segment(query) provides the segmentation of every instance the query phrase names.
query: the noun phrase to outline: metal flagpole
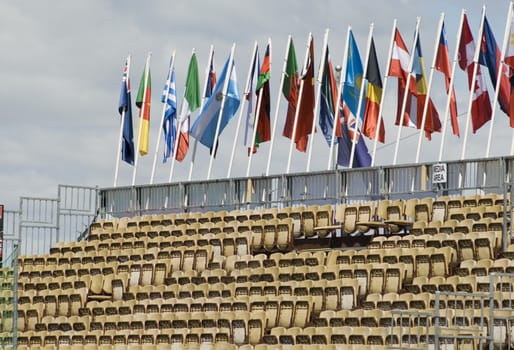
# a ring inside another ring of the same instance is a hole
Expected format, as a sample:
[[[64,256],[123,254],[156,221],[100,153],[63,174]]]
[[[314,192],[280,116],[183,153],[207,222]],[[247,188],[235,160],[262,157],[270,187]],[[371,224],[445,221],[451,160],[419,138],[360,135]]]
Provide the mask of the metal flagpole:
[[[436,62],[439,44],[442,28],[444,20],[444,13],[441,13],[440,20],[438,26],[434,49],[434,54],[430,70],[430,74],[427,88],[426,97],[425,103],[423,109],[421,125],[419,134],[417,150],[415,161],[415,165],[419,163],[420,154],[422,141],[422,137],[424,133],[424,129],[429,106],[430,104],[430,95],[433,78]],[[421,67],[422,71],[425,67]]]
[[[121,116],[121,122],[120,126],[118,144],[116,162],[115,168],[114,185],[112,186],[116,187],[118,178],[120,159],[121,158],[122,142],[126,111],[123,108]],[[128,89],[129,85],[129,75],[130,67],[131,55],[129,54],[126,59],[126,63],[124,69],[126,68],[126,75],[124,83],[125,85],[125,89]],[[128,100],[127,103],[131,103]]]
[[[201,101],[200,112],[200,114],[202,110],[206,99],[206,93],[207,85],[209,80],[210,68],[213,59],[214,51],[214,47],[215,46],[211,45],[210,50],[209,57],[206,70],[206,78],[204,84],[203,93]],[[188,181],[191,181],[192,177],[192,173],[196,156],[197,147],[198,141],[195,137],[194,139],[195,139],[193,146],[193,150],[192,155],[189,172],[188,179]]]
[[[227,93],[231,78],[233,67],[235,47],[235,42],[232,47],[230,55],[224,84],[223,89],[223,95],[220,109],[218,117],[216,129],[214,137],[213,147],[213,151],[211,152],[207,175],[206,181],[210,179],[210,178],[214,156],[216,152],[217,144],[219,136],[219,131],[221,127],[221,122]]]
[[[420,21],[420,17],[417,17],[415,33],[413,47],[410,54],[410,60],[408,69],[408,73],[406,85],[402,105],[400,119],[400,123],[398,129],[397,138],[395,147],[395,151],[393,161],[393,165],[397,165],[397,159],[400,139],[404,121],[404,115],[406,111],[407,103],[409,92],[412,71],[414,58],[414,51],[416,47],[416,43],[418,38],[419,27]]]
[[[273,149],[274,141],[274,134],[275,136],[277,126],[279,109],[284,81],[284,79],[286,72],[287,62],[289,51],[290,44],[292,40],[292,36],[289,34],[286,49],[282,72],[280,83],[278,91],[277,100],[274,118],[273,125],[273,129],[271,135],[270,145],[269,152],[266,169],[266,176],[268,176],[270,171],[271,159]]]
[[[463,8],[461,15],[461,19],[458,31],[457,33],[456,44],[452,66],[451,75],[448,88],[448,93],[445,110],[444,119],[442,130],[441,143],[438,160],[440,162],[442,159],[444,144],[445,137],[447,125],[447,121],[450,109],[452,94],[454,83],[454,78],[457,64],[459,56],[459,48],[462,31],[464,18],[466,12]]]
[[[161,130],[164,121],[165,113],[167,106],[167,102],[169,95],[169,90],[171,82],[171,76],[174,68],[175,54],[175,50],[174,50],[171,57],[169,67],[168,75],[167,80],[165,86],[166,86],[165,99],[162,111],[161,119],[158,130],[158,134],[157,141],[155,149],[153,163],[150,180],[150,184],[153,184],[154,180],[155,171],[157,160],[158,152],[160,144],[162,131]]]
[[[509,8],[506,22],[500,62],[497,68],[497,76],[495,92],[493,103],[491,119],[491,124],[490,124],[488,140],[485,157],[488,158],[489,156],[491,144],[493,127],[496,111],[496,107],[498,103],[498,100],[500,88],[501,78],[503,74],[505,66],[504,63],[506,50],[509,39],[510,26],[512,21],[512,4],[513,3],[509,2]]]
[[[320,103],[321,91],[322,75],[325,68],[325,58],[327,50],[328,45],[328,41],[329,29],[326,29],[324,36],[322,51],[322,56],[319,67],[317,79],[318,87],[315,93],[315,99],[313,121],[311,131],[312,139],[310,143],[309,141],[309,146],[307,162],[306,171],[308,172],[310,171],[310,167],[312,152],[314,140],[314,135],[316,127],[317,117],[319,113],[319,107]],[[335,124],[334,127],[335,130]]]
[[[134,186],[135,182],[139,157],[139,153],[141,137],[142,133],[142,127],[146,102],[147,87],[149,71],[149,67],[151,59],[151,52],[149,52],[147,58],[145,66],[144,77],[144,89],[142,107],[140,110],[140,116],[138,119],[138,134],[134,165],[132,181],[132,186]]]
[[[339,83],[337,96],[336,101],[334,108],[334,117],[332,133],[329,152],[327,170],[331,170],[332,166],[333,151],[335,142],[335,138],[337,122],[337,118],[341,119],[340,118],[340,113],[341,107],[340,109],[341,98],[343,91],[343,83],[345,79],[347,62],[348,51],[349,41],[349,37],[351,29],[351,26],[348,26],[347,33],[347,38],[344,51],[341,71],[339,78]],[[337,167],[337,160],[336,162],[335,162]]]
[[[296,135],[297,124],[299,116],[302,94],[303,96],[304,82],[305,82],[302,78],[300,85],[298,96],[299,97],[297,102],[294,119],[290,145],[286,171],[286,174],[289,174],[292,155],[293,149],[293,144],[295,143]],[[309,33],[307,48],[306,54],[304,62],[303,69],[305,71],[308,61],[310,53],[310,48],[312,37],[312,33]],[[314,62],[310,63],[314,65]]]
[[[355,122],[355,129],[353,135],[352,146],[351,150],[349,168],[353,168],[353,162],[355,155],[355,150],[357,139],[357,134],[361,132],[359,132],[359,126],[360,116],[362,108],[362,103],[364,96],[365,84],[364,75],[361,80],[361,86],[359,94],[359,97],[357,109],[357,114],[355,117],[356,121]],[[367,71],[367,68],[369,60],[369,54],[374,25],[375,24],[371,23],[368,37],[367,48],[365,63],[363,69],[363,74],[365,75]]]
[[[251,166],[253,153],[253,149],[255,145],[255,141],[259,120],[259,115],[257,114],[260,110],[262,101],[263,91],[262,87],[259,92],[255,113],[255,117],[253,127],[251,146],[248,159],[247,171],[246,176],[249,177]],[[269,66],[271,72],[271,63],[272,65],[271,56],[271,38],[268,38],[269,54]],[[258,76],[260,75],[260,67],[256,67],[258,68]],[[256,87],[258,83],[258,77],[257,80]]]
[[[236,128],[236,132],[233,145],[227,174],[227,178],[230,178],[236,146],[239,135],[242,117],[244,113],[244,107],[247,100],[246,98],[243,98],[240,107],[240,111]],[[250,63],[243,96],[247,96],[252,93],[250,83],[252,72],[252,66],[256,67],[256,60],[257,58],[258,44],[255,40]]]
[[[181,102],[180,106],[180,110],[176,117],[177,123],[175,137],[172,157],[169,177],[167,182],[171,183],[173,177],[175,162],[176,164],[176,157],[178,150],[178,145],[180,137],[181,129],[184,121],[181,117],[183,113],[184,104],[185,96],[187,88],[187,81],[186,79],[184,94],[184,96]],[[193,47],[191,56],[195,55],[195,47],[194,49]]]
[[[377,146],[380,130],[380,128],[382,121],[383,103],[385,95],[387,83],[389,76],[389,72],[391,61],[392,49],[393,49],[395,33],[397,25],[397,19],[394,19],[393,24],[391,39],[386,67],[382,89],[382,92],[380,100],[378,117],[374,143],[371,164],[373,167],[375,164]]]
[[[462,161],[465,157],[469,127],[471,116],[472,105],[475,92],[476,82],[476,77],[479,65],[478,61],[481,45],[481,40],[483,31],[483,27],[485,16],[485,4],[482,10],[482,16],[479,29],[478,41],[478,45],[476,45],[475,50],[473,61],[474,66],[473,68],[472,83],[470,88],[468,108],[467,115],[466,125],[461,156]]]

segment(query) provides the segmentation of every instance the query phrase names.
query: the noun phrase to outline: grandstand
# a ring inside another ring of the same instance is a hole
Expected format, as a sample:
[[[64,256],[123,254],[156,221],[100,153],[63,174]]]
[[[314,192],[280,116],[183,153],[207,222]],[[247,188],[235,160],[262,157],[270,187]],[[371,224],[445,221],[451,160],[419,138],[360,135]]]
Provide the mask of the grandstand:
[[[511,342],[514,294],[514,247],[511,243],[511,182],[514,157],[444,162],[445,173],[440,178],[440,164],[421,164],[245,178],[101,189],[60,185],[57,199],[20,198],[20,211],[7,218],[4,240],[4,267],[0,272],[3,348],[34,349],[347,349],[466,349],[509,348]]]

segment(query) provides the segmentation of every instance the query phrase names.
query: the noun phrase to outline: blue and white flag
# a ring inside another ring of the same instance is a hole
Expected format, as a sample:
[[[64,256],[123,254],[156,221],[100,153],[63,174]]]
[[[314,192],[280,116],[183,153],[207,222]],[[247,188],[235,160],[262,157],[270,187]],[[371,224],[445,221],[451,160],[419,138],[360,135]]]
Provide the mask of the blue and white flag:
[[[218,137],[235,114],[240,104],[240,100],[235,69],[235,65],[233,61],[229,70],[230,57],[229,57],[211,95],[205,104],[201,112],[192,126],[190,132],[191,136],[195,138],[204,145],[209,148],[213,147],[216,136],[216,132],[218,121],[222,107],[222,103],[224,103],[219,128]],[[224,95],[224,88],[227,75],[229,75],[229,80],[225,98]]]
[[[177,120],[177,104],[175,78],[174,70],[171,70],[171,77],[169,72],[164,87],[161,102],[166,103],[166,107],[163,122],[164,144],[165,142],[163,163],[165,163],[169,157],[173,155],[176,136]]]
[[[133,132],[132,112],[131,105],[132,104],[131,100],[130,81],[128,76],[129,64],[129,59],[128,57],[124,67],[123,73],[118,110],[121,116],[125,112],[124,116],[122,136],[122,160],[132,165],[134,164],[134,157],[135,153],[134,149]]]

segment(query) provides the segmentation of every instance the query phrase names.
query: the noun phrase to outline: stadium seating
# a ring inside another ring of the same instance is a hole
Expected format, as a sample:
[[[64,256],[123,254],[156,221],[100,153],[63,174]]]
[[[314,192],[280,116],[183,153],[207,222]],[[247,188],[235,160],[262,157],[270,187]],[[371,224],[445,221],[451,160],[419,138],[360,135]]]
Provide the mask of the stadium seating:
[[[490,273],[510,273],[514,271],[514,247],[502,252],[503,208],[498,194],[477,196],[453,196],[371,201],[330,205],[317,205],[216,212],[148,215],[140,217],[101,219],[91,224],[89,239],[79,242],[59,243],[44,255],[19,257],[17,342],[20,349],[272,349],[280,346],[295,349],[374,349],[432,343],[434,335],[436,299],[440,304],[437,322],[475,334],[488,333],[477,325],[479,307],[470,298],[438,299],[437,293],[476,293],[488,290]],[[13,270],[0,270],[2,310],[2,337],[7,347],[12,336]],[[494,286],[496,304],[507,305],[511,301],[512,281],[499,279]],[[494,325],[498,342],[504,342],[509,330],[506,323]],[[347,243],[362,236],[371,237],[366,245]],[[475,348],[471,340],[459,343],[459,348]]]

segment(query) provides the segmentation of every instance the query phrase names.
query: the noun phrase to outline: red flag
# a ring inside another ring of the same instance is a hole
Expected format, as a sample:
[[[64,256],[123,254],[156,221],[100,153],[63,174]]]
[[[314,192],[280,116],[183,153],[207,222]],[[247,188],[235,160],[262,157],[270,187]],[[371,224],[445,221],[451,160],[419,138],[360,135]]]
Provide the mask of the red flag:
[[[471,117],[473,132],[474,133],[482,126],[491,119],[492,110],[489,96],[484,78],[481,72],[480,66],[478,64],[472,104]],[[468,85],[471,90],[472,85],[473,73],[475,63],[474,61],[475,46],[473,36],[470,29],[466,15],[464,13],[462,32],[459,47],[459,65],[462,70],[467,70],[468,76]]]
[[[445,75],[446,92],[451,93],[450,102],[450,114],[453,134],[460,137],[459,127],[457,119],[457,109],[455,93],[454,87],[452,87],[452,91],[449,92],[449,87],[451,76],[451,69],[449,55],[448,44],[446,39],[446,35],[444,23],[441,30],[439,44],[437,52],[435,68],[439,71]]]
[[[411,79],[409,85],[409,89],[405,111],[403,119],[403,126],[416,127],[417,117],[417,110],[416,79],[415,75],[409,73],[410,54],[397,28],[396,27],[394,41],[391,58],[390,68],[388,74],[398,78],[398,99],[397,108],[396,125],[400,125],[401,119],[401,112],[405,90],[407,84],[407,80]]]
[[[511,19],[508,44],[506,51],[505,58],[505,62],[509,68],[510,88],[510,101],[513,101],[509,105],[509,115],[511,122],[511,127],[513,127],[512,123],[514,119],[514,60],[514,27],[512,24],[512,17]]]

